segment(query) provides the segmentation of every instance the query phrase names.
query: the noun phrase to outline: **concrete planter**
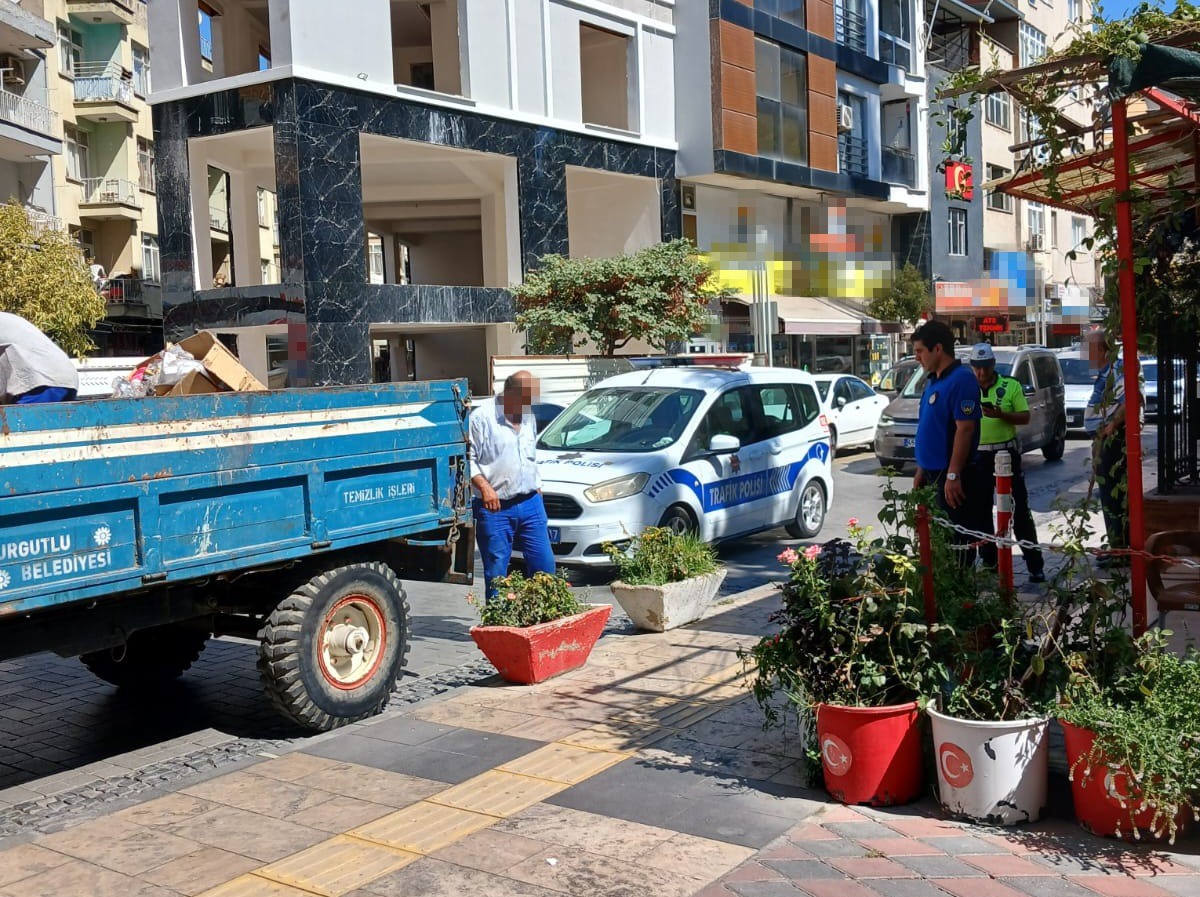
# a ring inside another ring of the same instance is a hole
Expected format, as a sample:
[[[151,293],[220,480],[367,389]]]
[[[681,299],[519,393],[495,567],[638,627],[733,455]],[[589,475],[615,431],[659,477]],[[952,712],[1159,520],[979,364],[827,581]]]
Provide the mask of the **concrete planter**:
[[[618,580],[613,582],[610,587],[615,599],[639,629],[658,632],[669,630],[698,619],[709,607],[726,575],[725,567],[711,573],[660,586],[629,585]]]
[[[506,681],[521,684],[534,684],[582,666],[601,635],[611,612],[611,605],[591,605],[589,609],[579,614],[530,627],[477,626],[470,629],[470,635],[482,652]]]
[[[996,825],[1007,825],[1038,821],[1046,805],[1048,766],[1047,718],[1006,721],[970,721],[947,716],[929,707],[938,773],[939,796],[942,804],[949,813]]]

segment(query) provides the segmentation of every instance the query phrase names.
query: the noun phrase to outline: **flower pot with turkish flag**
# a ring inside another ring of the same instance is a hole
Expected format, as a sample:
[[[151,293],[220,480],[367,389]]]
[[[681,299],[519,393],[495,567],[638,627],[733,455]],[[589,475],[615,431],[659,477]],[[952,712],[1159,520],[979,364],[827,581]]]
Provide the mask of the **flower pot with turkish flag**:
[[[854,707],[819,703],[816,708],[817,746],[821,756],[825,787],[833,798],[845,804],[869,804],[873,806],[889,806],[911,802],[920,795],[923,785],[923,775],[918,703],[914,701],[903,704],[878,707]]]

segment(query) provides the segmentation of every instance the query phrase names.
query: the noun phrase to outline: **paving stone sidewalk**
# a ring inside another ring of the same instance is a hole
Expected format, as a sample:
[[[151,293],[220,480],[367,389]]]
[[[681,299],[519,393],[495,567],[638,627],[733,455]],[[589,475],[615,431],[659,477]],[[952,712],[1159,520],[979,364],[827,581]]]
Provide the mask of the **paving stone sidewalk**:
[[[50,830],[0,841],[0,897],[394,897],[418,895],[653,897],[807,895],[811,897],[1064,897],[1200,895],[1200,861],[1191,842],[1168,850],[1096,840],[1062,818],[1015,831],[943,821],[931,801],[889,810],[842,807],[805,788],[800,744],[784,730],[763,730],[736,652],[758,640],[779,598],[770,586],[725,602],[699,624],[664,634],[607,634],[584,668],[534,687],[509,686],[482,674],[464,688],[305,743],[281,756],[248,757],[236,771],[216,770],[118,803],[82,809]]]

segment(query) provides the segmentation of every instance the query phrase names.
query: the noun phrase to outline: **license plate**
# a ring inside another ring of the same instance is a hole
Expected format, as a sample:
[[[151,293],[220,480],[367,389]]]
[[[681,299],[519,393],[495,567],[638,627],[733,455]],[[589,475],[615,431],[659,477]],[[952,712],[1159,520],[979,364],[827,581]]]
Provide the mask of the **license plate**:
[[[902,448],[915,448],[915,438],[903,438],[902,443]]]
[[[559,527],[548,527],[549,541],[553,544],[558,544],[561,540],[561,532]]]

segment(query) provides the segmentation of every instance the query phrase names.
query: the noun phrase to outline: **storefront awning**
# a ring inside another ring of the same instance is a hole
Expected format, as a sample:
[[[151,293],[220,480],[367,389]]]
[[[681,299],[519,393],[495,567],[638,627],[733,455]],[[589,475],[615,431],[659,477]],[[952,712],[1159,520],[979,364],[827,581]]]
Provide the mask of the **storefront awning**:
[[[776,306],[782,333],[789,334],[825,336],[839,336],[901,332],[901,327],[897,323],[881,321],[865,313],[850,302],[826,297],[802,297],[773,295],[770,299]],[[743,294],[729,296],[727,300],[749,306],[753,304],[753,297]]]

